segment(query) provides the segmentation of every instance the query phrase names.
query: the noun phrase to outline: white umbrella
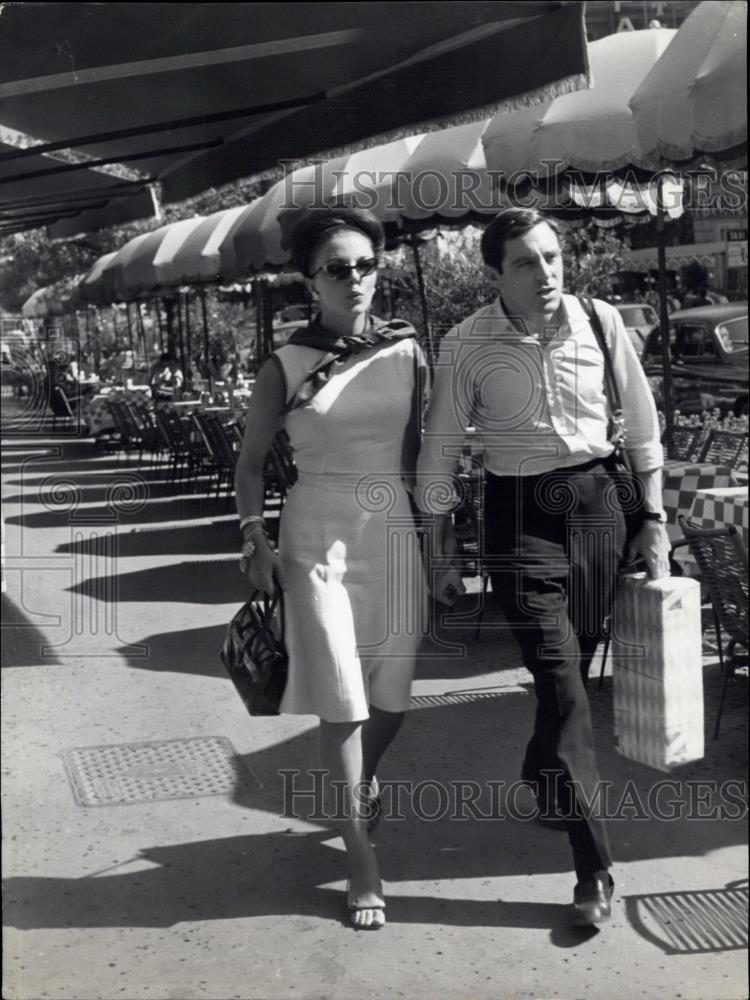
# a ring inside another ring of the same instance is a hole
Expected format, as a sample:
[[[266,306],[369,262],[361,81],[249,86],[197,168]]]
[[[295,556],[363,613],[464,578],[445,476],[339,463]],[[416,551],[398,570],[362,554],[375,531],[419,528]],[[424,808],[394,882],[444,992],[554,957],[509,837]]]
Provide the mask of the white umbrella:
[[[592,81],[591,89],[563,95],[541,105],[495,116],[484,133],[483,140],[488,168],[501,174],[512,185],[528,173],[542,179],[575,170],[591,174],[626,169],[633,166],[647,168],[653,167],[641,150],[629,101],[677,33],[671,29],[653,28],[641,31],[618,33],[591,43],[589,47]]]
[[[35,291],[22,305],[21,312],[25,318],[43,318],[53,315],[62,315],[64,308],[63,304],[52,287],[43,287]]]
[[[107,265],[115,259],[117,251],[113,251],[100,257],[83,277],[78,286],[77,291],[78,297],[85,302],[102,304],[111,302],[111,287],[108,289],[103,277]]]
[[[629,102],[643,155],[652,161],[666,160],[672,163],[693,161],[709,154],[721,154],[721,160],[746,159],[747,123],[747,4],[738,0],[712,0],[702,3],[692,11],[662,56],[643,81]]]

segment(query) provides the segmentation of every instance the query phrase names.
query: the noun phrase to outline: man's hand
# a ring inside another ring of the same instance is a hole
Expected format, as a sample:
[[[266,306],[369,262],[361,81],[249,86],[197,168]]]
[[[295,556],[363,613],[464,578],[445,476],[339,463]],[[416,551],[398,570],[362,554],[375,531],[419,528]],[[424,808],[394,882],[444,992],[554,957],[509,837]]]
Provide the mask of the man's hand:
[[[670,575],[669,555],[671,550],[671,544],[664,525],[656,521],[645,521],[639,532],[633,539],[629,546],[628,559],[634,561],[640,558],[645,562],[649,576],[653,579],[659,579]]]

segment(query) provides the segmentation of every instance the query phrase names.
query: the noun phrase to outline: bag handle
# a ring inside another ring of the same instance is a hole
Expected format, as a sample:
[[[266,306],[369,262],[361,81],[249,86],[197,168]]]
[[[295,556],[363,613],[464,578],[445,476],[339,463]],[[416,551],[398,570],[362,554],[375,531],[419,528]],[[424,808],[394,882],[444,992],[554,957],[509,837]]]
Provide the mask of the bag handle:
[[[593,331],[604,359],[605,377],[605,393],[611,408],[613,412],[622,412],[621,398],[615,375],[610,351],[608,346],[599,315],[591,298],[585,297],[580,300],[590,322]]]
[[[329,351],[310,369],[285,406],[283,411],[286,415],[294,409],[310,400],[322,386],[333,364],[340,355]],[[320,373],[323,378],[316,378]]]
[[[256,589],[250,596],[248,603],[261,605],[262,610],[261,619],[264,626],[268,626],[272,620],[275,609],[278,607],[279,615],[279,621],[283,638],[285,634],[285,605],[283,592],[277,585],[270,596],[264,591]]]
[[[610,350],[606,340],[600,317],[591,298],[583,297],[580,301],[589,319],[591,327],[603,357],[604,365],[604,390],[610,409],[610,429],[609,438],[616,447],[624,450],[625,440],[626,435],[622,403]]]

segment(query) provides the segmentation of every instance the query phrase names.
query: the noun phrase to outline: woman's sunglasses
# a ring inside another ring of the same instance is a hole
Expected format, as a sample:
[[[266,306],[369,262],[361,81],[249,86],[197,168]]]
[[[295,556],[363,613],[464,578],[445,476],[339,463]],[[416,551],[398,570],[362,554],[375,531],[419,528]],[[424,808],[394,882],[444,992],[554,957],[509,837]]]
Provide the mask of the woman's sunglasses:
[[[347,280],[352,272],[356,271],[360,277],[365,277],[371,275],[378,268],[378,262],[377,258],[362,258],[353,264],[347,264],[342,261],[331,261],[316,270],[310,277],[314,277],[323,270],[328,276],[337,281],[342,281]]]

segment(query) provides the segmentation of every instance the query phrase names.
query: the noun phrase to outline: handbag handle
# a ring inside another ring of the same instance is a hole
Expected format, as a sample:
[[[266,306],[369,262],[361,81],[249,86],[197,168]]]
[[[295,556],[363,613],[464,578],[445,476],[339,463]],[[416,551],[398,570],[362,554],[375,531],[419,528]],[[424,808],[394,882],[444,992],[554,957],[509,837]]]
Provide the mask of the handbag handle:
[[[278,607],[279,615],[279,621],[282,637],[285,635],[285,605],[283,591],[277,585],[270,596],[264,591],[256,589],[249,598],[249,603],[261,602],[263,610],[262,618],[264,625],[268,626],[272,620],[275,609]]]

